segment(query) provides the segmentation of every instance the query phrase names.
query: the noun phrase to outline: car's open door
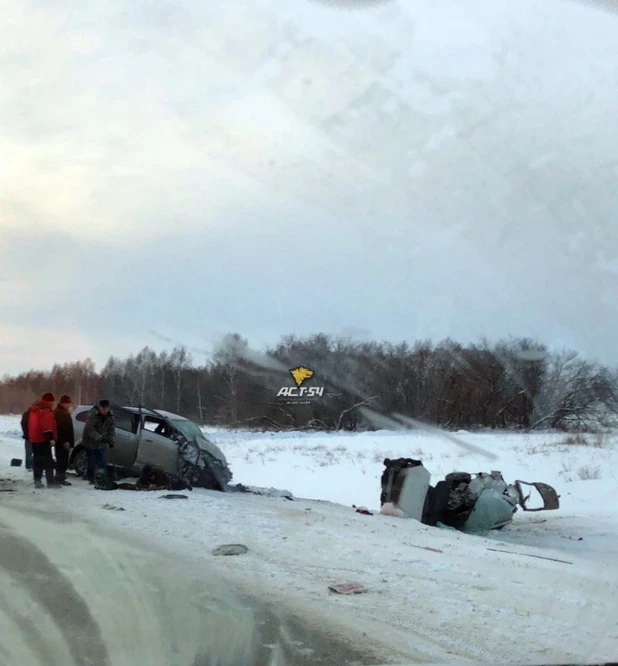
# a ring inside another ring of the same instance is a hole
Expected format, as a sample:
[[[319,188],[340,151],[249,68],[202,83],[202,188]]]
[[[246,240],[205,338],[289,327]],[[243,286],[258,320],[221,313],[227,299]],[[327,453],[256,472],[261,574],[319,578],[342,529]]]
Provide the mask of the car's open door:
[[[162,469],[169,474],[177,474],[179,463],[179,449],[177,441],[171,437],[175,431],[164,418],[149,414],[142,414],[142,421],[139,433],[139,441],[137,455],[137,464],[142,465],[149,464]]]
[[[540,482],[525,482],[518,480],[514,483],[519,497],[519,503],[524,511],[533,511],[554,510],[559,509],[559,497],[555,489],[550,485]],[[527,486],[528,488],[535,489],[540,497],[541,505],[534,507],[530,506],[530,502],[532,490],[526,491],[521,486]]]
[[[138,430],[135,415],[131,412],[122,408],[121,406],[113,405],[112,407],[115,423],[115,447],[108,452],[109,459],[109,463],[115,465],[129,469],[134,465],[136,459],[138,444]]]

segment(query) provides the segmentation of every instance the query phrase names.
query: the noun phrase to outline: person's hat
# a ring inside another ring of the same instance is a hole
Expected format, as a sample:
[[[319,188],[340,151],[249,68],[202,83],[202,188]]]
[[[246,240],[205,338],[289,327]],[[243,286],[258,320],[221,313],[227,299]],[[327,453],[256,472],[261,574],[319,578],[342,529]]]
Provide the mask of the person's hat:
[[[72,404],[72,401],[69,395],[63,395],[60,399],[59,404]]]
[[[110,407],[110,401],[106,399],[99,400],[99,403],[98,403],[100,407],[105,408]]]
[[[42,401],[45,402],[52,403],[56,400],[53,394],[48,392],[49,393],[45,393],[42,397]]]

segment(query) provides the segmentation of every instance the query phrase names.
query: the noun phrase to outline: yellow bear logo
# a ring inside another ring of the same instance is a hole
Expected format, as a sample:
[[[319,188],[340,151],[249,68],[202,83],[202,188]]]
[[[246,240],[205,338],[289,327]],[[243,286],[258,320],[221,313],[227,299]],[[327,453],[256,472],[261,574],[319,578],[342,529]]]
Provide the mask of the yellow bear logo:
[[[310,378],[315,374],[313,370],[303,366],[300,366],[290,370],[290,372],[297,386],[300,387],[306,380]]]

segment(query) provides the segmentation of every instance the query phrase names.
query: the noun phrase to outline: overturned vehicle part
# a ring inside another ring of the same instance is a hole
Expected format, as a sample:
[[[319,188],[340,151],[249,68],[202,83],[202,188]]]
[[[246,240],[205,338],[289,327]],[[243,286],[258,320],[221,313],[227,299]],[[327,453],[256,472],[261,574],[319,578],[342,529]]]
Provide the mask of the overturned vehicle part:
[[[554,489],[546,483],[517,481],[513,484],[507,484],[500,471],[471,474],[463,472],[450,473],[434,487],[430,485],[430,474],[421,461],[409,458],[388,459],[384,460],[385,469],[382,475],[381,507],[395,506],[406,516],[432,526],[444,526],[471,533],[500,529],[512,522],[514,515],[520,506],[525,511],[555,510],[559,508],[559,497]],[[523,486],[536,490],[543,504],[534,508],[529,505],[532,489],[525,493]]]

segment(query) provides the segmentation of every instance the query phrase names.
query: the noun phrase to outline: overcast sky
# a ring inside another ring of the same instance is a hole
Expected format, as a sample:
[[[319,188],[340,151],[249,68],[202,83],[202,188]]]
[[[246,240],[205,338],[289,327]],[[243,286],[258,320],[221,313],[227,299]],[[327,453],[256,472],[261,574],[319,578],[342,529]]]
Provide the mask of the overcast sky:
[[[85,3],[81,0],[3,0],[0,27],[0,374],[92,356],[97,363],[150,346],[165,347],[150,331],[206,350],[228,331],[240,332],[258,347],[275,342],[281,334],[325,331],[392,340],[451,337],[463,341],[523,334],[618,364],[618,14],[563,0],[404,0],[364,3],[365,9],[345,9],[333,0],[173,0]]]

